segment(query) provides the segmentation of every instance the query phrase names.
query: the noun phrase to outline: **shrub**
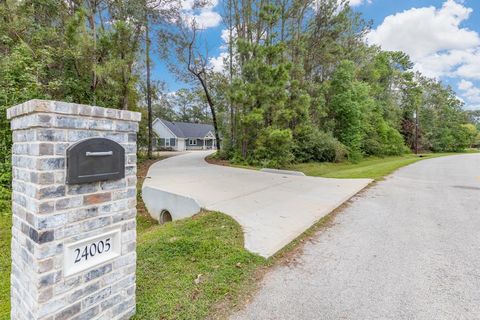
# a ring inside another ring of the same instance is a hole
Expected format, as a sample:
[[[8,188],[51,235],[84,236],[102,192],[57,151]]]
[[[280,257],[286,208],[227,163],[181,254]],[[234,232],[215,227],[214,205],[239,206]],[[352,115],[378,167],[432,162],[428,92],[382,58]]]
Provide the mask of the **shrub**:
[[[480,148],[480,131],[476,136],[474,143],[472,147],[479,148]]]
[[[476,145],[479,137],[479,132],[477,128],[474,124],[464,124],[461,126],[465,134],[465,137],[468,143],[468,147],[472,147]]]
[[[11,210],[11,193],[9,189],[5,188],[0,186],[0,215],[5,215],[5,214],[9,215]]]
[[[0,166],[0,214],[10,213],[11,198],[11,179],[12,177],[10,167],[10,162],[5,163],[1,163]]]
[[[362,143],[362,147],[364,154],[368,155],[383,156],[387,156],[400,155],[409,151],[405,144],[403,136],[395,129],[386,124],[384,121],[382,121],[376,125],[378,126],[366,133],[365,137]]]
[[[403,136],[401,135],[399,131],[389,126],[387,126],[385,131],[383,137],[382,155],[399,155],[409,152],[408,148],[405,144]]]
[[[323,132],[319,132],[317,135],[317,139],[314,147],[314,151],[316,156],[315,160],[319,161],[340,162],[345,160],[349,155],[347,148],[331,134]]]
[[[348,156],[347,148],[332,135],[332,134],[320,131],[312,126],[306,125],[295,131],[295,142],[293,150],[296,162],[309,162],[313,161],[328,162],[339,162],[344,160]]]
[[[432,144],[431,149],[435,152],[458,152],[464,150],[471,145],[471,141],[472,139],[470,134],[468,128],[461,126],[452,126],[451,128],[447,127],[439,129],[436,133],[432,138]]]
[[[294,158],[292,153],[293,141],[291,129],[275,129],[270,127],[261,131],[256,143],[256,148],[254,154],[254,160],[259,164],[263,166],[278,168],[292,162]]]
[[[401,155],[408,151],[408,148],[406,147],[404,139],[400,132],[388,124],[381,116],[381,110],[377,108],[378,109],[373,110],[369,116],[368,121],[364,127],[364,138],[362,142],[362,150],[364,155],[385,156]]]

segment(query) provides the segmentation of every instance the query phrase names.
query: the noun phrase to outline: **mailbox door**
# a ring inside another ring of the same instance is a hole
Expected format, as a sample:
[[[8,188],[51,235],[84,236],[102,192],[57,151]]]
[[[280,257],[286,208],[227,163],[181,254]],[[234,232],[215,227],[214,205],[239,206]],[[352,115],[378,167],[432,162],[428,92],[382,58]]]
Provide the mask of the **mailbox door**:
[[[67,161],[67,165],[66,184],[76,184],[93,182],[97,181],[114,180],[124,178],[125,174],[125,149],[119,144],[112,140],[104,138],[91,138],[76,143],[68,148],[66,153]]]

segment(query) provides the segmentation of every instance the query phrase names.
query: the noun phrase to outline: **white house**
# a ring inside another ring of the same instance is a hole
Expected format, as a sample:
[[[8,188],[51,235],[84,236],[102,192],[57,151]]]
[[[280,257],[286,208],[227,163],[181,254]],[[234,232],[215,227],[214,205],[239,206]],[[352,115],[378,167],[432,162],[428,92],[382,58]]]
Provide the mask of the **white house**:
[[[158,118],[153,121],[153,130],[157,136],[157,147],[161,149],[166,149],[178,151],[193,150],[215,149],[217,145],[213,126],[209,124],[178,122],[173,122]]]

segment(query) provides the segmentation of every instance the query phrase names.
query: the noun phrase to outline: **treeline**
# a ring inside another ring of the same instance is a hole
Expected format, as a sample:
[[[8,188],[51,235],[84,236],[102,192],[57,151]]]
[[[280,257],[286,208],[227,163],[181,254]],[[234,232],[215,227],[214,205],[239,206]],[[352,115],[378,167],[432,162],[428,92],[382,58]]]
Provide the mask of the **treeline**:
[[[160,91],[160,96],[155,95],[155,100],[152,105],[153,118],[159,118],[171,121],[202,123],[211,123],[212,121],[210,111],[208,104],[205,100],[203,91],[198,88],[183,88],[172,93],[168,93]],[[159,90],[154,91],[159,93]]]
[[[378,156],[397,155],[411,151],[460,151],[474,144],[477,131],[452,89],[414,72],[408,56],[400,52],[386,52],[377,47],[366,45],[365,38],[371,25],[348,6],[347,1],[328,0],[316,1],[301,0],[289,1],[242,0],[227,2],[227,21],[232,35],[229,55],[225,62],[228,90],[211,88],[219,102],[217,108],[222,111],[223,127],[223,156],[238,161],[274,166],[281,166],[288,162],[357,160],[365,156]]]

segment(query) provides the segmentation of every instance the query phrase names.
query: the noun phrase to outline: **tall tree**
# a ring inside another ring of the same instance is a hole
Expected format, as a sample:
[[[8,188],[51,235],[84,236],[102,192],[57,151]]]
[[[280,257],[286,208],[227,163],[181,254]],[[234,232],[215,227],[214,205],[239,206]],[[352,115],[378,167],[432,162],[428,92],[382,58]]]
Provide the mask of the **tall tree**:
[[[153,118],[152,103],[151,80],[150,75],[151,71],[150,62],[151,64],[150,57],[150,49],[151,45],[149,31],[150,28],[149,23],[148,12],[145,18],[145,47],[146,58],[145,56],[146,62],[146,79],[147,93],[146,91],[147,99],[148,121],[148,158],[152,159],[153,145],[153,130],[152,126]]]
[[[212,74],[211,66],[209,66],[208,53],[206,45],[202,46],[199,43],[198,35],[201,30],[194,19],[190,24],[185,24],[184,20],[179,22],[178,27],[180,31],[172,38],[175,44],[175,54],[171,66],[178,77],[192,83],[197,83],[202,88],[205,99],[209,106],[217,142],[217,149],[221,150],[222,143],[220,137],[220,131],[219,122],[217,116],[217,106],[215,103],[210,84],[210,78]],[[178,62],[185,68],[178,68]]]

